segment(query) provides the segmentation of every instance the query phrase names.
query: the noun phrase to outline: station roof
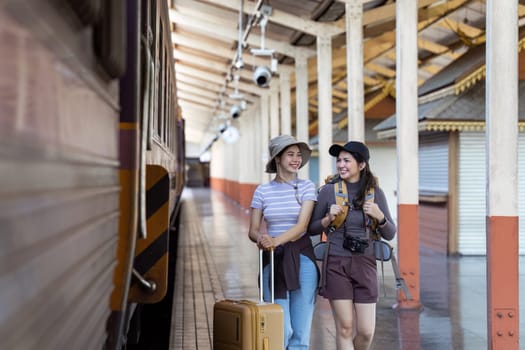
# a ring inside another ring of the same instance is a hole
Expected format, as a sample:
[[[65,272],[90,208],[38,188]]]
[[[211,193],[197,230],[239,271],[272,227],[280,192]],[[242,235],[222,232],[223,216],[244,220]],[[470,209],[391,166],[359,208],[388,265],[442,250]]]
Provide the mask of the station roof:
[[[253,49],[271,49],[278,64],[278,73],[291,70],[292,104],[295,104],[295,92],[294,63],[300,57],[308,57],[308,105],[310,138],[317,134],[318,101],[317,82],[316,36],[329,35],[332,39],[332,105],[334,116],[334,129],[346,129],[347,93],[345,2],[331,0],[243,0],[168,0],[175,62],[179,105],[185,119],[187,142],[200,146],[218,132],[221,125],[229,116],[229,109],[240,102],[236,97],[241,94],[247,106],[253,106],[268,89],[258,87],[253,81],[253,70],[260,65],[269,65],[270,57],[251,54]],[[443,69],[469,52],[485,45],[485,0],[418,0],[418,79],[421,87]],[[396,3],[392,0],[363,0],[363,29],[365,112],[366,118],[385,119],[393,114],[392,104],[378,112],[377,106],[384,100],[395,99],[396,60],[395,29]],[[525,6],[519,1],[519,26],[525,23]],[[244,64],[242,69],[234,68],[239,56]],[[261,26],[263,14],[267,14],[267,25]]]
[[[419,97],[418,116],[420,131],[480,131],[485,129],[485,76],[486,72],[485,57],[485,44],[474,48],[424,83],[418,90]],[[525,132],[525,52],[523,48],[525,44],[525,32],[518,44],[520,68],[518,88],[519,97],[518,110],[520,130]],[[396,121],[396,113],[389,117],[374,127],[378,134],[379,138],[388,138],[395,137]]]

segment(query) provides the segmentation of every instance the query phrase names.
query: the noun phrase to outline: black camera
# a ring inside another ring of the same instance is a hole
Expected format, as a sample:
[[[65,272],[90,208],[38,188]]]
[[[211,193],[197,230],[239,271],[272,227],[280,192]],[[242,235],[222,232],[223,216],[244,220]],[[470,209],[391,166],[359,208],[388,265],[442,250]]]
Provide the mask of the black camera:
[[[354,253],[358,253],[362,254],[366,251],[365,250],[369,245],[369,243],[367,239],[365,239],[354,237],[349,236],[344,238],[343,245],[344,248]]]

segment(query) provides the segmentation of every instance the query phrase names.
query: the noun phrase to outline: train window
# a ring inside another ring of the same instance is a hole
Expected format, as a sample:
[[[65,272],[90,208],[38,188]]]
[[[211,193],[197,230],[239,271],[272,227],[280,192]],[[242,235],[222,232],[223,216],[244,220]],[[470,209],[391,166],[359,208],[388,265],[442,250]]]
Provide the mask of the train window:
[[[174,105],[175,97],[173,87],[173,80],[171,85],[170,83],[170,93],[171,97],[170,108],[170,117],[169,121],[170,129],[169,138],[170,142],[170,146],[173,146],[173,134],[174,114],[175,109]]]
[[[164,52],[164,57],[166,64],[166,68],[164,78],[164,91],[165,99],[164,97],[163,116],[163,133],[162,137],[163,141],[167,144],[168,125],[167,120],[168,122],[168,116],[169,90],[169,84],[168,79],[169,73],[168,75],[169,69],[168,63],[169,61],[167,50],[167,49]]]
[[[170,130],[171,109],[171,100],[172,98],[171,93],[170,82],[171,82],[170,78],[171,74],[169,74],[169,70],[168,68],[167,83],[167,93],[166,114],[166,126],[165,139],[166,145],[169,149],[170,143],[171,143],[169,138]]]
[[[172,92],[171,97],[172,95],[172,101],[170,105],[170,132],[169,136],[170,142],[170,149],[173,148],[174,143],[173,132],[174,118],[175,112],[174,114],[175,108],[173,102],[175,98],[175,97]]]
[[[157,103],[156,117],[157,121],[156,136],[160,138],[162,134],[163,130],[163,125],[162,120],[163,116],[164,86],[164,81],[163,77],[166,69],[165,63],[164,48],[164,40],[163,35],[159,35],[159,58],[158,81],[157,92],[158,96]],[[159,33],[162,34],[163,32],[163,25],[160,21]]]
[[[158,20],[157,12],[158,10],[157,5],[157,1],[143,0],[148,3],[150,19],[151,28],[152,36],[151,48],[153,67],[158,69],[152,70],[152,79],[153,83],[151,86],[151,97],[150,104],[151,102],[150,110],[153,112],[150,116],[150,137],[154,138],[157,133],[158,127],[157,122],[157,118],[154,118],[158,108],[156,102],[158,94],[157,87],[155,83],[159,73],[158,71],[160,64],[158,57]]]
[[[172,104],[173,108],[172,113],[172,134],[173,150],[175,153],[176,149],[176,143],[178,138],[177,137],[176,130],[178,111],[177,101],[176,92],[176,88],[174,84],[173,91],[173,100]]]
[[[148,41],[151,40],[150,39],[151,23],[150,19],[151,17],[150,12],[151,10],[150,5],[150,1],[145,0],[141,0],[141,32]],[[148,47],[150,43],[148,42]],[[152,36],[152,31],[151,34]]]
[[[176,94],[177,92],[176,82],[173,85],[173,103],[172,101],[173,109],[172,123],[173,125],[172,135],[173,141],[173,151],[176,152],[177,150],[177,142],[179,142],[178,128],[177,128],[179,116],[180,110],[179,112],[178,99]]]
[[[141,109],[144,120],[143,127],[147,128],[146,139],[146,149],[151,151],[151,139],[153,123],[153,113],[155,94],[154,96],[155,88],[155,65],[154,61],[155,53],[155,39],[153,35],[155,23],[154,16],[152,19],[152,2],[149,0],[141,0],[141,47],[143,64],[142,65],[142,78],[143,94],[141,100]]]
[[[165,48],[163,45],[161,48],[161,52],[163,64],[163,70],[161,78],[162,82],[162,99],[160,108],[160,112],[159,117],[160,115],[159,123],[160,125],[159,129],[160,131],[159,135],[162,142],[163,144],[164,142],[165,124],[165,117],[166,93],[166,79],[165,79],[168,68],[166,65],[166,59]]]
[[[147,114],[148,120],[147,148],[149,150],[151,150],[152,146],[153,133],[154,127],[154,112],[155,90],[155,65],[153,60],[150,55],[151,61],[150,65],[151,69],[149,77],[149,109]]]
[[[168,137],[170,149],[172,149],[173,143],[173,133],[174,113],[174,103],[175,97],[173,93],[173,81],[172,79],[170,86],[170,97],[171,95],[170,102],[170,107],[169,128],[169,133]]]
[[[152,32],[152,37],[155,41],[153,45],[155,46],[156,44],[157,32],[158,32],[157,28],[158,24],[157,9],[157,2],[155,1],[147,0],[143,0],[144,3],[147,3],[147,7],[149,11],[149,15],[150,19],[149,21]]]
[[[169,146],[170,150],[172,150],[173,142],[173,102],[171,102],[170,105],[170,109],[169,128],[169,136],[168,134]],[[173,95],[171,94],[172,97],[171,98],[173,101]]]

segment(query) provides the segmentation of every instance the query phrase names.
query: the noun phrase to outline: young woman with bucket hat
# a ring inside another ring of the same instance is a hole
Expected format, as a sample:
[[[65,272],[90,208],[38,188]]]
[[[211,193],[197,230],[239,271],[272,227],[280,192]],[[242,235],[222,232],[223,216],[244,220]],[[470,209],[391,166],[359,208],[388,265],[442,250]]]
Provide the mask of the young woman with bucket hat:
[[[300,142],[288,135],[281,135],[272,139],[269,144],[269,152],[270,158],[266,166],[266,172],[276,175],[270,182],[257,186],[251,204],[251,212],[249,238],[264,250],[275,249],[275,302],[283,307],[284,315],[284,349],[309,349],[310,332],[318,283],[318,272],[311,241],[306,231],[316,200],[316,191],[314,183],[307,179],[299,179],[297,175],[299,169],[307,163],[312,151],[306,143]],[[265,300],[269,300],[269,265],[265,256],[263,286]],[[263,220],[268,230],[263,230]]]

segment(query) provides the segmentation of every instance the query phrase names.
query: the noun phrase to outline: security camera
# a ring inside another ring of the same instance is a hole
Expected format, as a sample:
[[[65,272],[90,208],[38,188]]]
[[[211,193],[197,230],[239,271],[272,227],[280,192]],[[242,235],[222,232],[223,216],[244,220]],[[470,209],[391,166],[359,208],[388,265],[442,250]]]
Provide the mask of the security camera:
[[[241,113],[241,108],[239,106],[235,105],[233,105],[230,110],[230,114],[233,119],[235,119],[239,117]]]
[[[253,77],[256,84],[260,87],[267,87],[271,79],[272,74],[269,68],[265,66],[260,66],[255,69]]]
[[[231,144],[236,143],[240,136],[240,133],[238,129],[232,126],[228,126],[226,130],[221,135],[223,139],[226,143]]]

